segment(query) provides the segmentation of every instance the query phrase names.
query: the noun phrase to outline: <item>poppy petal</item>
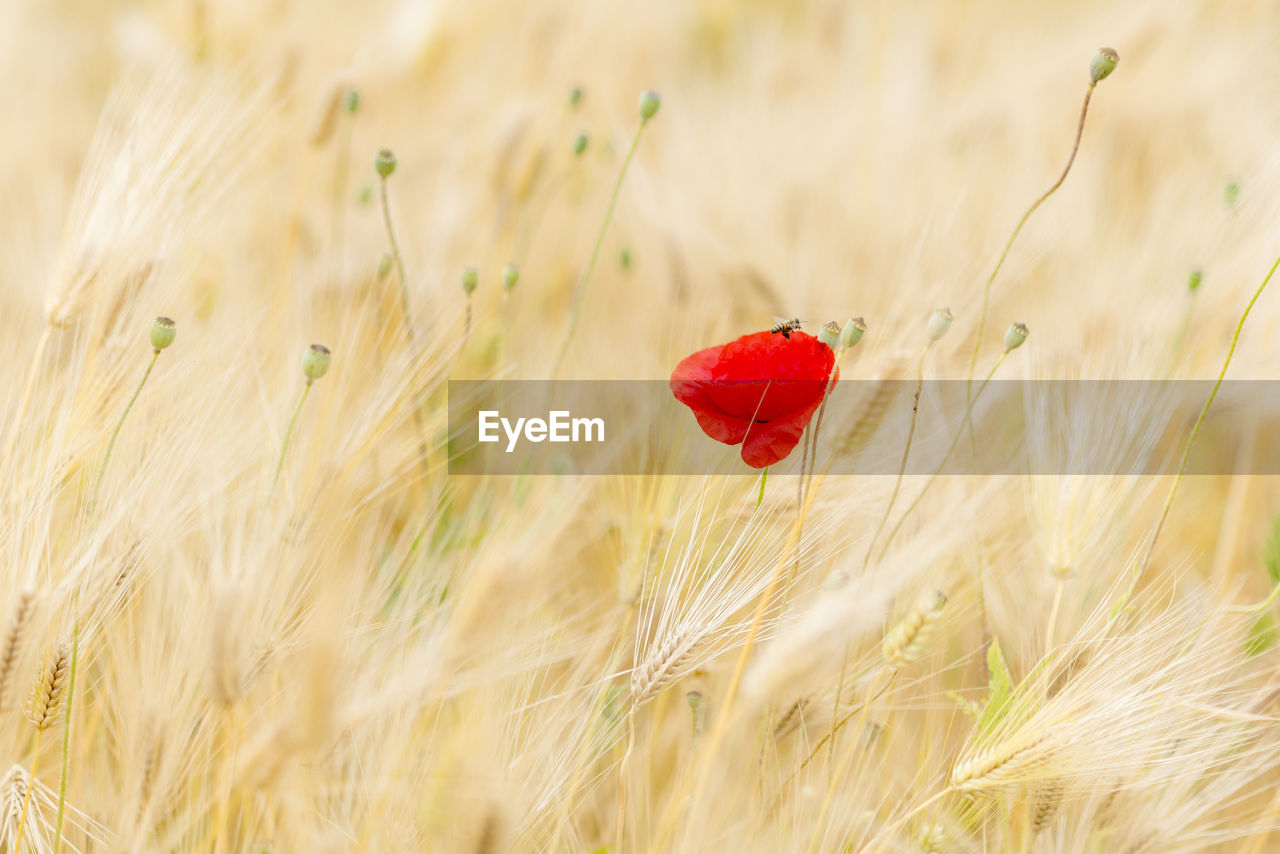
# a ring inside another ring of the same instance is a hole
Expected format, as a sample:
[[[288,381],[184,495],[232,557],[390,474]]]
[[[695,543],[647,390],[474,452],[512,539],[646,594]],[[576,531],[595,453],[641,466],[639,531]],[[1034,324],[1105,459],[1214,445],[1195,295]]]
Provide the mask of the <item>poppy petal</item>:
[[[799,442],[807,425],[820,404],[820,399],[802,409],[798,410],[786,417],[763,424],[754,424],[744,439],[741,452],[742,459],[748,465],[754,468],[763,468],[774,464],[787,457],[794,449]]]
[[[789,456],[823,398],[830,378],[838,378],[832,349],[810,335],[796,331],[789,338],[767,332],[748,334],[724,345],[703,349],[682,360],[671,375],[670,387],[674,396],[693,411],[701,428],[710,437],[726,444],[743,443],[742,456],[747,464],[760,469]]]

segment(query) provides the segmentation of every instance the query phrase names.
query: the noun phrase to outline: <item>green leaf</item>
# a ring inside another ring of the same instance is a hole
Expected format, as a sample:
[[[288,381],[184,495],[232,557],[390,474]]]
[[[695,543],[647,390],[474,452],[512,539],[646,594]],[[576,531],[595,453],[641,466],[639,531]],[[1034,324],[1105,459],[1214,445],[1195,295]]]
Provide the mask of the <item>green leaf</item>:
[[[990,732],[1001,720],[1014,697],[1013,683],[998,640],[993,638],[988,650],[989,696],[978,723],[979,732],[985,734]]]
[[[1270,612],[1264,612],[1251,626],[1245,648],[1246,656],[1255,657],[1270,648],[1276,641],[1277,635],[1275,621]]]
[[[1273,586],[1280,583],[1280,514],[1272,519],[1270,532],[1264,547],[1263,561],[1268,576]]]

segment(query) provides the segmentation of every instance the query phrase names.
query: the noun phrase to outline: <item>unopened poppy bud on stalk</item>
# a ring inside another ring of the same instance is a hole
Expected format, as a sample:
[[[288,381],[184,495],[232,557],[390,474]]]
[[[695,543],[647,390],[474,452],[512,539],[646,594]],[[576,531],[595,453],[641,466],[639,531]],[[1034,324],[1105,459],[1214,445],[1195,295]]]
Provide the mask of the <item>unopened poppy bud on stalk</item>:
[[[1118,53],[1113,49],[1104,47],[1097,50],[1090,61],[1090,75],[1092,83],[1095,84],[1110,75],[1114,70],[1118,62]]]
[[[834,321],[829,321],[819,331],[818,338],[821,342],[833,350],[836,349],[840,339],[841,329],[839,325]]]
[[[929,341],[934,343],[941,339],[951,327],[953,320],[953,316],[949,308],[942,308],[934,311],[929,319],[927,329]]]
[[[589,137],[584,133],[579,133],[575,138],[573,144],[573,152],[575,156],[581,156],[585,151],[588,145]]]
[[[344,106],[349,114],[355,114],[359,108],[361,99],[358,90],[349,89],[344,98]]]
[[[1203,273],[1200,268],[1194,268],[1191,272],[1189,277],[1188,284],[1189,291],[1194,292],[1202,285]]]
[[[385,279],[391,272],[394,260],[390,253],[382,253],[379,257],[376,270],[378,279]]]
[[[475,291],[478,285],[478,271],[474,268],[468,267],[463,269],[461,277],[461,282],[463,290],[468,295]]]
[[[385,179],[391,175],[395,170],[397,165],[397,159],[395,154],[390,149],[384,148],[379,150],[375,156],[374,163],[376,172],[381,178]]]
[[[847,321],[842,330],[840,336],[840,345],[845,349],[849,349],[857,345],[861,340],[867,329],[867,325],[862,317],[856,317]]]
[[[176,324],[171,318],[161,316],[155,319],[149,331],[150,344],[157,353],[171,345],[176,338]]]
[[[326,346],[319,344],[311,344],[304,354],[302,361],[303,372],[307,379],[308,384],[323,377],[329,369],[331,361],[331,352]]]
[[[1019,322],[1015,322],[1007,329],[1004,339],[1004,344],[1007,352],[1018,348],[1025,342],[1029,332],[1028,327],[1023,323]]]
[[[646,121],[650,119],[657,113],[661,103],[661,98],[659,94],[651,90],[643,92],[639,102],[639,110],[642,120]]]
[[[574,86],[570,91],[569,96],[569,102],[570,106],[576,108],[581,104],[584,94],[582,88]]]
[[[520,274],[519,268],[515,265],[506,265],[502,271],[502,279],[503,285],[506,291],[510,291],[515,287],[518,282]]]

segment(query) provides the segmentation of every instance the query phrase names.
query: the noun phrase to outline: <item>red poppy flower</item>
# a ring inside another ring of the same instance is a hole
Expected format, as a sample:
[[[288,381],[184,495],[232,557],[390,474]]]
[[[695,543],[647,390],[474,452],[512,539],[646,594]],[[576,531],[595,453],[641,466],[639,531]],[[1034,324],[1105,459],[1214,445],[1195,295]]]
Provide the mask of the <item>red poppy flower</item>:
[[[831,348],[805,332],[792,332],[789,338],[765,331],[746,335],[726,344],[701,350],[683,359],[671,374],[670,387],[675,397],[692,410],[702,430],[713,439],[729,445],[742,444],[741,459],[754,468],[767,467],[787,457],[800,440],[804,430],[821,403],[834,368],[834,354]]]

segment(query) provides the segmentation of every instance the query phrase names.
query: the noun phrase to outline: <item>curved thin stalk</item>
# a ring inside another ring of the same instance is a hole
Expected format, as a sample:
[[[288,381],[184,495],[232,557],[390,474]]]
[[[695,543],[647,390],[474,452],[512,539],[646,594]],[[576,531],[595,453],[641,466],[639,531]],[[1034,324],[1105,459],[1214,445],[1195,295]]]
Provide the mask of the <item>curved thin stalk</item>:
[[[1091,82],[1085,94],[1071,152],[1063,170],[1053,185],[1031,204],[1015,226],[985,284],[983,294],[979,323],[967,376],[966,389],[966,401],[969,399],[977,360],[979,355],[985,329],[992,286],[1022,229],[1036,210],[1061,187],[1070,171],[1078,151],[1092,94],[1096,86],[1096,82]]]
[[[869,565],[874,550],[875,544],[887,523],[900,491],[913,442],[914,434],[917,427],[919,403],[922,392],[924,362],[933,343],[931,340],[921,355],[917,370],[917,383],[913,398],[913,404],[908,433],[893,490],[882,517],[874,533],[864,558],[863,568],[864,572]]]
[[[1000,366],[1011,350],[1006,349],[995,363],[979,388],[969,401],[960,427],[942,460],[925,485],[894,526],[880,551],[879,557],[883,558],[903,524],[920,503],[924,496],[945,467],[967,428],[972,411],[978,400]]]
[[[101,485],[116,442],[124,422],[134,405],[153,370],[161,350],[155,350],[143,376],[117,422],[114,428],[103,456],[91,495],[90,506],[90,515],[96,507]]]
[[[569,325],[565,335],[551,375],[552,380],[557,378],[579,323],[587,288],[597,262],[606,232],[611,221],[624,180],[641,138],[649,119],[642,118],[623,161],[599,230],[588,265],[574,292]]]
[[[286,429],[283,439],[280,453],[272,482],[270,497],[273,497],[280,477],[292,434],[300,412],[312,386],[312,381],[308,379],[294,409]]]
[[[1188,464],[1190,453],[1229,368],[1245,324],[1253,308],[1280,265],[1280,257],[1277,257],[1244,309],[1235,328],[1224,362],[1183,449],[1173,482],[1164,502],[1160,516],[1141,563],[1138,567],[1130,586],[1130,593],[1150,563],[1156,543],[1163,529]]]

